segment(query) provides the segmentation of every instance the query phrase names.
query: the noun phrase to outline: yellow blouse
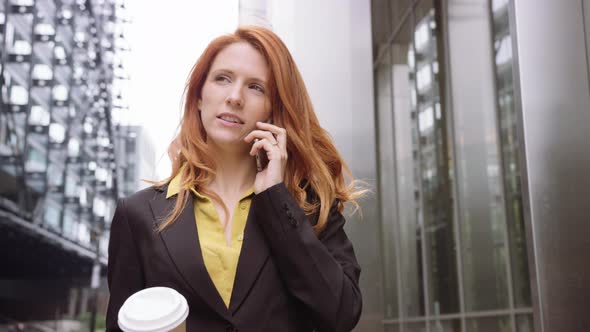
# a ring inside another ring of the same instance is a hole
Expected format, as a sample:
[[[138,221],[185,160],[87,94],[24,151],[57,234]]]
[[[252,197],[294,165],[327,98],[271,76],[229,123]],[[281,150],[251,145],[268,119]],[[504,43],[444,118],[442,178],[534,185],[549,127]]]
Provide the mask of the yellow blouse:
[[[254,191],[252,187],[240,199],[234,209],[231,234],[231,246],[227,246],[224,230],[214,205],[210,198],[199,193],[194,188],[190,188],[196,197],[194,205],[194,211],[203,260],[210,277],[218,291],[226,306],[229,307],[232,292],[239,258],[244,235],[244,231]],[[180,172],[170,183],[168,189],[166,198],[176,195],[180,190]]]

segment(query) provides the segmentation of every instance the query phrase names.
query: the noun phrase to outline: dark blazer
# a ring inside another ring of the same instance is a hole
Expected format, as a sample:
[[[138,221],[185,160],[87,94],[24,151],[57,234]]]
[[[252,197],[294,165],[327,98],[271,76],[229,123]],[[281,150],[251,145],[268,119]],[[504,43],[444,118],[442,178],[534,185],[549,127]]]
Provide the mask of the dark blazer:
[[[167,187],[145,189],[119,201],[112,221],[109,247],[108,280],[110,298],[107,313],[107,331],[120,331],[117,324],[117,314],[124,301],[135,292],[147,287],[164,286],[174,288],[187,298],[190,312],[187,321],[187,331],[351,331],[357,323],[361,314],[362,301],[358,283],[360,271],[351,243],[343,229],[345,220],[334,204],[330,212],[327,228],[317,237],[311,226],[317,222],[317,216],[307,216],[282,182],[254,196],[248,217],[229,308],[225,306],[204,265],[197,233],[192,197],[176,222],[160,233],[155,232],[156,222],[173,209],[177,196],[165,199]]]

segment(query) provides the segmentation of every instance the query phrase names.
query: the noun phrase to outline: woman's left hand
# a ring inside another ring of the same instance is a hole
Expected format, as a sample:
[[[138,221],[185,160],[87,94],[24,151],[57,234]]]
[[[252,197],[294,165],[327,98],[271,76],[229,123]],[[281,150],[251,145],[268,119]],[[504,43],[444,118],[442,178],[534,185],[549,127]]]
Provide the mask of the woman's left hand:
[[[267,166],[261,171],[257,173],[254,185],[254,192],[257,194],[276,184],[283,182],[285,173],[288,155],[287,152],[287,134],[285,129],[274,125],[263,122],[256,122],[258,130],[254,130],[243,139],[249,144],[255,139],[260,139],[253,144],[249,154],[255,156],[261,148],[265,151],[269,161]]]

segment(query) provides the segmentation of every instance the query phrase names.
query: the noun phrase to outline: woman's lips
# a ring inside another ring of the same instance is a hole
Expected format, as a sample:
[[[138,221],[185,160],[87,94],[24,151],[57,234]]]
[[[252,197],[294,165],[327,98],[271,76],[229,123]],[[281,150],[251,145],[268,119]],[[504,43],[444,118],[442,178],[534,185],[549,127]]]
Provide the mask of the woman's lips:
[[[244,122],[239,116],[233,113],[228,112],[224,112],[216,116],[219,118],[227,121],[230,122],[240,123],[243,124]]]
[[[237,123],[224,120],[220,118],[217,118],[217,122],[218,120],[223,126],[232,127],[240,127],[244,125],[245,124],[239,123]]]

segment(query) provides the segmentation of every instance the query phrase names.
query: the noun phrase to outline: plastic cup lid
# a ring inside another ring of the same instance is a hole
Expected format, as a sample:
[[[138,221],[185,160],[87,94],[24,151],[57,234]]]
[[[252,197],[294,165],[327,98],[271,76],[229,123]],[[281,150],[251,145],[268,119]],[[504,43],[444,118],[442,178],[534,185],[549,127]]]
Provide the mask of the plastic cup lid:
[[[139,291],[132,295],[125,301],[118,314],[118,324],[120,328],[126,332],[167,332],[173,329],[179,325],[187,318],[189,311],[186,299],[174,289],[165,287],[153,287]]]

